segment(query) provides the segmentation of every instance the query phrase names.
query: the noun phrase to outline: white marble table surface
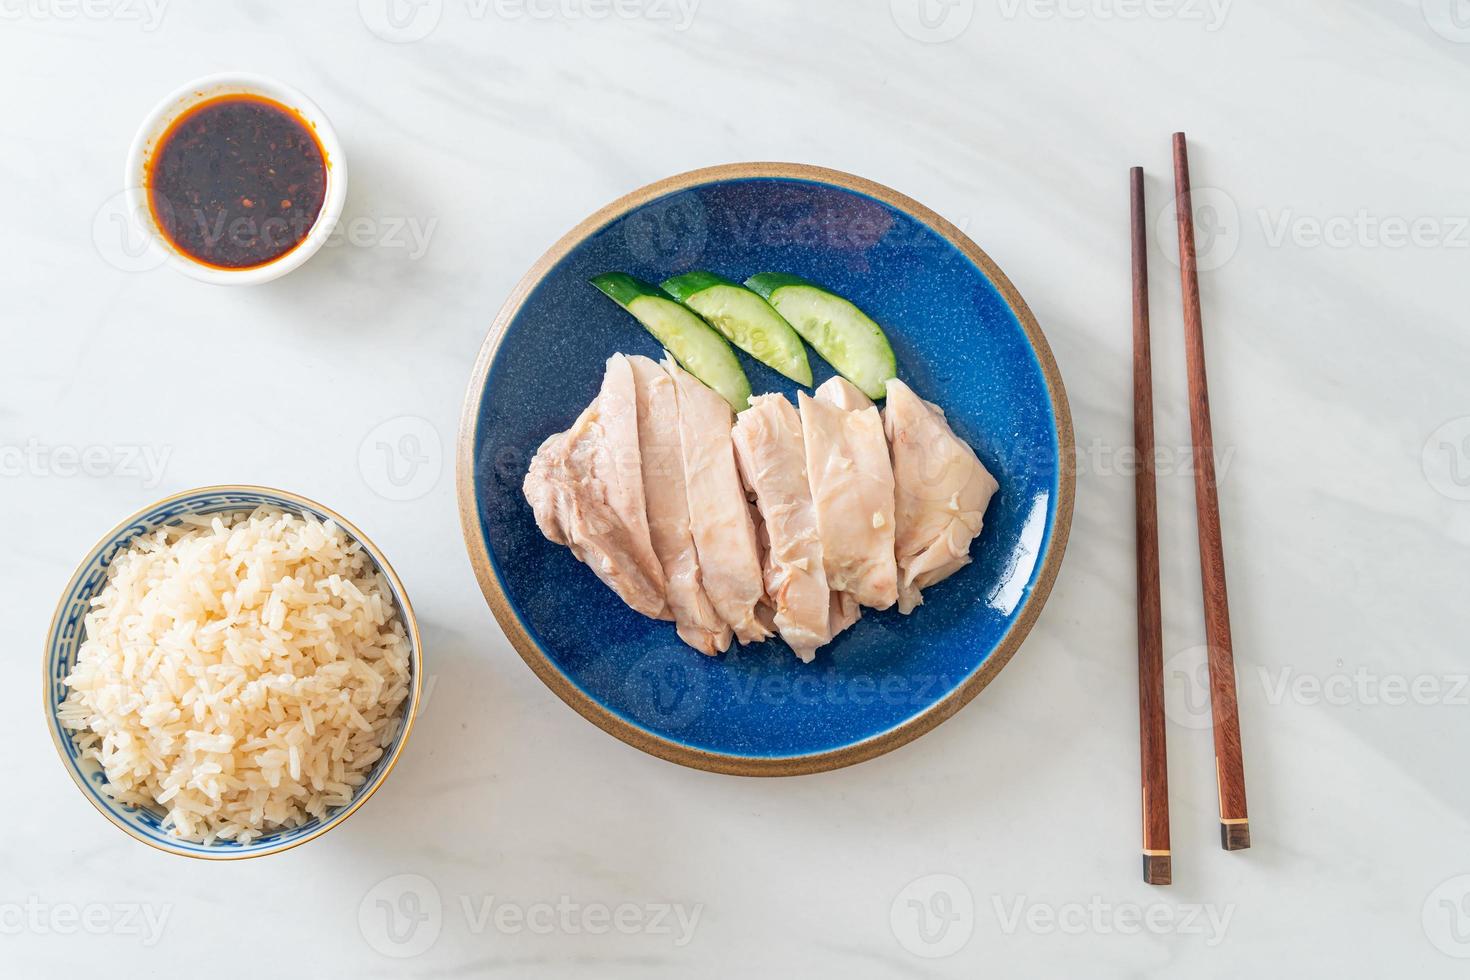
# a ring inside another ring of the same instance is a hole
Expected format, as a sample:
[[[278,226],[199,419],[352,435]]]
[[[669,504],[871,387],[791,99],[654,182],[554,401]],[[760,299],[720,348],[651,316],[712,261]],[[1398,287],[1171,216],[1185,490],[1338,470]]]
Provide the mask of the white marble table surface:
[[[390,22],[383,1],[0,0],[0,466],[1,741],[6,825],[0,856],[0,975],[182,976],[206,961],[219,976],[471,976],[1093,976],[1463,976],[1470,951],[1470,809],[1465,579],[1470,531],[1470,351],[1468,336],[1470,4],[1457,0],[932,0],[924,18],[911,1],[431,0]],[[843,771],[788,780],[745,780],[676,768],[611,739],[562,705],[511,651],[478,592],[460,538],[449,453],[473,353],[510,286],[558,235],[602,204],[648,181],[700,166],[756,158],[827,164],[894,186],[957,222],[1009,272],[1048,333],[1072,400],[1081,466],[1070,550],[1050,603],[1016,661],[958,717],[892,755]],[[38,655],[55,599],[78,558],[115,520],[170,491],[230,480],[294,488],[354,516],[395,560],[425,624],[435,688],[399,768],[371,804],[325,839],[277,857],[230,866],[180,860],[127,840],[82,801],[55,758],[37,705]],[[1176,885],[1152,890],[1139,881],[1126,181],[1130,164],[1148,167],[1152,215],[1169,214],[1169,133],[1187,128],[1203,203],[1204,305],[1255,848],[1230,855],[1218,849],[1210,735],[1199,718],[1202,629],[1178,295],[1168,231],[1153,242],[1160,492]],[[168,270],[128,271],[108,216],[133,128],[161,95],[192,78],[231,68],[294,82],[326,109],[347,147],[359,233],[278,283],[245,292],[201,285]],[[438,437],[415,500],[389,500],[387,461],[358,449],[382,425]]]

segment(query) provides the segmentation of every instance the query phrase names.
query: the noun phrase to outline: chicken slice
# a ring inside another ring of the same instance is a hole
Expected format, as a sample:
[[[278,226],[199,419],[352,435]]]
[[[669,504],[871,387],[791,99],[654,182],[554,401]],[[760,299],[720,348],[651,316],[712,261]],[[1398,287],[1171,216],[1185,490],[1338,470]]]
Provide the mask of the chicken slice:
[[[922,602],[921,590],[944,579],[970,562],[969,547],[982,530],[984,513],[999,484],[979,460],[971,447],[952,432],[941,409],[921,399],[902,382],[889,380],[883,421],[890,445],[896,489],[895,516],[900,612],[908,614]]]
[[[856,412],[875,407],[874,402],[863,392],[845,379],[840,377],[834,377],[829,379],[815,390],[816,399],[850,412]]]
[[[764,531],[764,580],[766,592],[775,605],[774,622],[782,637],[802,661],[811,662],[817,648],[831,640],[831,593],[823,565],[821,544],[808,480],[800,418],[791,403],[778,393],[752,397],[749,408],[738,415],[732,433],[735,454],[745,485],[754,493]]]
[[[829,629],[833,638],[849,627],[855,624],[861,617],[861,607],[849,592],[832,591],[829,618]]]
[[[731,438],[732,414],[727,401],[681,369],[670,356],[663,364],[675,383],[679,413],[679,430],[691,527],[704,588],[715,609],[743,644],[758,642],[770,636],[769,626],[761,621],[757,608],[764,599],[760,554],[754,521],[736,465]]]
[[[661,562],[653,547],[649,525],[640,447],[640,436],[635,379],[629,358],[622,354],[616,354],[608,359],[597,403],[598,417],[608,449],[606,460],[609,467],[604,476],[608,489],[608,502],[632,536],[636,561],[650,580],[658,584],[661,591],[667,591]],[[666,612],[664,618],[673,618]]]
[[[859,604],[879,609],[889,608],[897,600],[897,574],[894,549],[894,477],[880,414],[869,399],[844,379],[834,377],[817,389],[816,398],[798,394],[809,483],[815,505],[827,579],[832,590],[849,593]]]
[[[680,438],[678,402],[672,378],[653,359],[634,355],[628,358],[636,389],[638,439],[649,530],[666,582],[667,600],[681,640],[708,656],[727,650],[731,641],[731,629],[717,613],[703,587],[691,527]]]
[[[652,578],[639,560],[642,543],[611,502],[618,494],[609,484],[614,467],[600,413],[600,397],[591,403],[568,430],[548,437],[535,453],[522,488],[543,534],[554,543],[565,545],[634,610],[654,618],[668,618],[662,575]]]

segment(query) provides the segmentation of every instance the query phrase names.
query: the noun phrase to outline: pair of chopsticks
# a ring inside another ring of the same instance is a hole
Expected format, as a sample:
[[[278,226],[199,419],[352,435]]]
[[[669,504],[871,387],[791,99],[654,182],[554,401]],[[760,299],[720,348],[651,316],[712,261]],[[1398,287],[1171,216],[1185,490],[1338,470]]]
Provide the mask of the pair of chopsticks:
[[[1250,847],[1241,743],[1207,385],[1187,144],[1183,132],[1173,135],[1174,174],[1198,528],[1222,847],[1231,851]],[[1136,475],[1136,540],[1138,595],[1138,645],[1144,880],[1151,884],[1169,884],[1172,879],[1169,822],[1152,387],[1144,178],[1143,169],[1135,166],[1130,175],[1131,186],[1135,449],[1139,463]]]

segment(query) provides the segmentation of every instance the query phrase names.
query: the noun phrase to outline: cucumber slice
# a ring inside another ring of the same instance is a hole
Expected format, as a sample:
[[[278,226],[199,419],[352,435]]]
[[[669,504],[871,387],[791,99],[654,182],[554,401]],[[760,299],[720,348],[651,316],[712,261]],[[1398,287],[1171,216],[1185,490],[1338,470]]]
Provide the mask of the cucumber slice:
[[[751,391],[749,383],[733,350],[723,337],[695,314],[652,285],[622,273],[613,272],[596,276],[589,281],[630,313],[666,348],[685,369],[727,400],[737,413],[748,407]]]
[[[795,276],[782,273],[761,273],[746,280],[745,285],[766,299],[831,366],[871,398],[880,399],[886,394],[886,381],[897,376],[895,356],[887,338],[879,325],[849,301]]]
[[[694,271],[663,281],[662,288],[701,316],[740,349],[789,378],[805,386],[812,385],[811,371],[801,339],[786,320],[763,298],[745,287],[706,271]]]

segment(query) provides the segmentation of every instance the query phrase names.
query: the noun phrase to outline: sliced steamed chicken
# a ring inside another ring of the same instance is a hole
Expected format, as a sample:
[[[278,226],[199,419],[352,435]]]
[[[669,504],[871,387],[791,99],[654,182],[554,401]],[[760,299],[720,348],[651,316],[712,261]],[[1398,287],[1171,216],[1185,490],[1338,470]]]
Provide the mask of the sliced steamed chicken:
[[[823,566],[822,549],[807,474],[801,424],[796,409],[780,394],[766,394],[751,398],[750,407],[738,415],[732,434],[735,453],[745,485],[755,494],[765,536],[764,569],[765,590],[775,606],[774,622],[783,639],[804,663],[813,660],[816,649],[832,639],[832,595]]]
[[[708,656],[728,650],[732,631],[715,610],[703,586],[691,526],[680,437],[678,402],[673,380],[659,364],[644,356],[628,357],[635,383],[639,445],[648,523],[652,544],[665,576],[667,600],[681,640]]]
[[[921,590],[953,574],[970,561],[969,547],[982,530],[984,512],[999,486],[968,444],[953,433],[941,409],[923,400],[899,380],[889,380],[883,421],[890,445],[896,489],[896,554],[899,573],[899,610],[906,615],[922,602]]]
[[[815,505],[827,579],[832,590],[848,593],[858,604],[884,610],[897,600],[897,571],[895,563],[894,476],[880,414],[866,395],[838,376],[818,387],[815,398],[798,393],[809,483]],[[836,602],[832,611],[844,618],[853,614],[852,606]]]
[[[598,416],[611,457],[611,470],[607,480],[609,504],[629,529],[633,540],[636,560],[643,571],[663,589],[665,585],[661,563],[653,548],[648,521],[641,456],[636,386],[631,364],[624,354],[615,354],[607,360],[603,380],[597,400]]]
[[[675,385],[678,401],[680,438],[692,532],[704,587],[713,606],[741,643],[760,642],[771,634],[761,615],[764,591],[756,528],[736,464],[731,438],[732,418],[730,403],[668,359],[663,363]]]
[[[568,430],[545,439],[532,461],[522,488],[543,533],[551,541],[565,545],[632,608],[649,617],[669,619],[665,577],[650,538],[638,441],[637,402],[631,366],[621,354],[609,359],[599,395]]]
[[[836,591],[832,591],[830,595],[829,624],[831,636],[834,638],[861,618],[861,607],[851,593]]]

